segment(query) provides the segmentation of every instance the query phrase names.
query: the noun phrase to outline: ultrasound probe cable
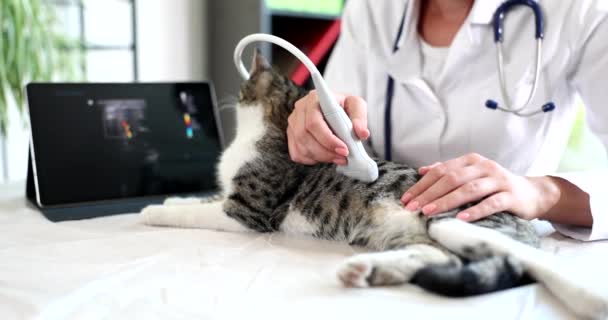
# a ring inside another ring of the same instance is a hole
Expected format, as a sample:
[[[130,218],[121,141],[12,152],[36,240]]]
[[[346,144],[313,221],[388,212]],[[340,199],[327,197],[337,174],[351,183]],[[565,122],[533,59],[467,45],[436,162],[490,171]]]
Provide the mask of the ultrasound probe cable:
[[[255,42],[270,42],[283,48],[288,51],[301,61],[311,74],[314,86],[316,88],[322,113],[326,121],[334,133],[347,145],[349,152],[347,159],[347,164],[343,166],[337,166],[337,171],[349,177],[366,182],[374,182],[378,177],[378,170],[376,162],[369,157],[365,150],[361,141],[354,132],[352,123],[343,109],[335,98],[316,67],[312,61],[301,51],[290,43],[278,37],[272,35],[259,33],[249,35],[243,38],[237,45],[234,52],[234,62],[243,80],[249,80],[249,74],[243,63],[241,58],[243,51],[248,44]]]

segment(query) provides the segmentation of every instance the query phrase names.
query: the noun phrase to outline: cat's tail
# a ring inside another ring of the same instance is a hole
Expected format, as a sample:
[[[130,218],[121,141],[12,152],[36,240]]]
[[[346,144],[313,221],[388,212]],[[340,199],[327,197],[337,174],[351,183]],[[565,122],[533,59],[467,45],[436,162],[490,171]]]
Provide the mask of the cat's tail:
[[[411,282],[429,291],[446,296],[457,297],[469,296],[487,293],[507,289],[535,282],[524,271],[523,265],[517,260],[508,256],[491,256],[479,260],[473,261],[459,265],[452,264],[446,265],[433,265],[425,267],[416,272]]]

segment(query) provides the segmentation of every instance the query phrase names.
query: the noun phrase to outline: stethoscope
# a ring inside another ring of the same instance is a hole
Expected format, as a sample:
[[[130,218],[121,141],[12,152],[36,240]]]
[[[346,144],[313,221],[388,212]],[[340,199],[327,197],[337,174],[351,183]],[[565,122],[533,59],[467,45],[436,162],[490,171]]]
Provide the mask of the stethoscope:
[[[542,45],[544,34],[544,19],[541,8],[538,3],[532,0],[508,0],[501,4],[494,13],[493,18],[494,41],[497,47],[497,62],[501,92],[505,103],[504,107],[499,105],[495,100],[490,99],[486,101],[485,106],[490,109],[511,113],[517,116],[524,117],[530,117],[542,113],[546,113],[554,110],[555,106],[553,102],[549,102],[545,104],[539,109],[532,111],[524,112],[536,94],[542,61]],[[505,15],[514,5],[524,5],[530,7],[535,15],[535,21],[536,57],[534,79],[532,88],[525,103],[519,108],[514,108],[507,93],[503,57],[504,21]],[[385,159],[392,160],[392,132],[391,119],[392,103],[394,92],[394,78],[389,75],[387,83],[384,124],[385,130]],[[393,46],[393,54],[399,50],[399,41],[402,35],[404,27],[407,8],[403,14]]]

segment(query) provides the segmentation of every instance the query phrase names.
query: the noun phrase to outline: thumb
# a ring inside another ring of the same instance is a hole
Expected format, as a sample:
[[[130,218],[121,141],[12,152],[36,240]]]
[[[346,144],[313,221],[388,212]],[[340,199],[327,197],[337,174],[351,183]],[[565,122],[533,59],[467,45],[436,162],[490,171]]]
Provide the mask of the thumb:
[[[367,126],[367,104],[365,100],[360,97],[356,96],[347,96],[344,100],[344,107],[345,111],[353,123],[353,127],[356,134],[360,139],[365,140],[371,135]]]

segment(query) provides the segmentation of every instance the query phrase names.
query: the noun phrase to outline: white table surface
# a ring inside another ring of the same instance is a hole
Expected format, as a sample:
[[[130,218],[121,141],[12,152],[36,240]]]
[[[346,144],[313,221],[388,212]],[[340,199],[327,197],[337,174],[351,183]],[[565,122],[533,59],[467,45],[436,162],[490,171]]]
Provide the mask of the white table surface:
[[[536,284],[473,298],[454,299],[435,296],[410,285],[392,288],[352,289],[342,288],[335,277],[335,267],[355,250],[347,245],[310,239],[292,239],[282,235],[238,234],[202,230],[159,228],[140,225],[136,213],[78,221],[51,223],[25,202],[23,183],[0,185],[0,319],[267,319],[574,319],[573,315],[542,287]],[[569,263],[601,281],[607,281],[604,270],[608,270],[608,242],[582,243],[553,234],[543,239],[543,248],[563,256],[565,263]]]

